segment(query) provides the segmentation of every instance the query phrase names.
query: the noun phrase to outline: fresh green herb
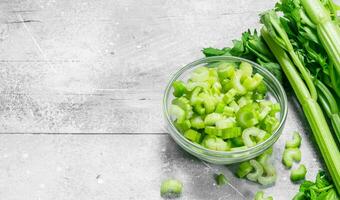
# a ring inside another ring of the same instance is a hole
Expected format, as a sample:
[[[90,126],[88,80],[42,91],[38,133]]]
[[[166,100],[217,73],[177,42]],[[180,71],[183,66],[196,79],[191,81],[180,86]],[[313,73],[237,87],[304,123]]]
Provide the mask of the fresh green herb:
[[[227,178],[222,174],[215,174],[215,178],[217,185],[221,186],[227,184],[228,182]]]
[[[183,186],[181,182],[177,180],[173,179],[168,179],[164,181],[163,181],[161,185],[160,193],[162,197],[168,198],[172,198],[179,197],[181,195]]]
[[[307,169],[306,168],[303,164],[301,165],[296,169],[291,170],[291,174],[290,177],[291,181],[295,182],[298,181],[302,180],[304,179],[307,172]]]

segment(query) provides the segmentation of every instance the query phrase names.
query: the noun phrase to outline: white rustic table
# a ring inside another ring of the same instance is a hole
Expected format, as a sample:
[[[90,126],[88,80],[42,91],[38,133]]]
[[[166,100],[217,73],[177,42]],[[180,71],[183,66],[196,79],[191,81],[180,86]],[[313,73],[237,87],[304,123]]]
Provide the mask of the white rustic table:
[[[239,38],[241,33],[249,28],[259,27],[258,14],[274,6],[276,0],[185,0],[181,1],[169,0],[99,0],[95,1],[67,0],[1,0],[0,5],[0,138],[0,199],[10,200],[109,199],[160,199],[159,188],[162,179],[173,177],[182,180],[185,188],[181,199],[199,200],[208,199],[252,199],[255,192],[261,189],[278,200],[290,199],[299,188],[290,182],[289,173],[280,162],[284,144],[292,131],[297,130],[303,134],[302,161],[308,168],[307,179],[313,179],[322,165],[307,122],[292,92],[288,92],[289,103],[289,114],[283,135],[276,144],[274,150],[275,164],[278,170],[278,181],[274,187],[265,188],[245,180],[236,179],[230,167],[207,164],[185,153],[168,135],[163,127],[161,104],[162,94],[170,75],[182,66],[202,56],[200,49],[208,46],[223,47],[231,44],[231,40]],[[230,185],[217,188],[212,175],[217,172],[223,173],[230,178]]]

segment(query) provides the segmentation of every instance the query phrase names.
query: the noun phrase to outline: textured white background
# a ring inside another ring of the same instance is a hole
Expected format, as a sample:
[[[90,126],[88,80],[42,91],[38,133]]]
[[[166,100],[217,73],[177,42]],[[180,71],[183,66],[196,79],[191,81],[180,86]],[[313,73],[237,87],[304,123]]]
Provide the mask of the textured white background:
[[[159,199],[159,185],[164,178],[173,177],[182,180],[184,184],[183,199],[252,199],[256,190],[263,189],[277,200],[289,199],[298,191],[298,186],[289,182],[289,171],[284,169],[280,162],[284,143],[295,129],[301,131],[304,139],[302,146],[303,157],[302,161],[308,168],[307,178],[314,179],[317,170],[321,167],[308,125],[292,93],[288,91],[289,113],[284,133],[275,146],[274,154],[279,176],[275,187],[263,188],[253,183],[235,178],[231,171],[232,167],[207,165],[189,155],[179,148],[167,134],[163,126],[161,106],[162,93],[171,74],[185,64],[202,57],[200,50],[206,46],[223,47],[231,44],[231,40],[238,38],[243,31],[259,27],[258,14],[274,6],[275,0],[185,0],[181,1],[169,0],[99,0],[95,1],[67,0],[2,0],[0,7],[0,133],[0,199],[12,200],[87,199]],[[217,172],[223,172],[229,177],[232,186],[216,187],[212,175]]]

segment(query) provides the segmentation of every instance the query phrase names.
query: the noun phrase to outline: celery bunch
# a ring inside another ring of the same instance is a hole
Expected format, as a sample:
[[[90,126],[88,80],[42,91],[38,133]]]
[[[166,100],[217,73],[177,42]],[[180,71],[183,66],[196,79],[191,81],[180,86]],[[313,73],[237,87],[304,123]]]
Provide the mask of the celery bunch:
[[[261,33],[269,47],[280,64],[296,95],[301,105],[313,132],[315,138],[329,171],[338,190],[340,189],[340,153],[321,109],[317,101],[317,95],[315,86],[317,82],[313,82],[313,77],[308,69],[303,64],[302,56],[297,53],[298,51],[294,49],[293,44],[295,41],[290,38],[289,37],[283,24],[284,18],[280,19],[274,11],[265,12],[261,17],[261,21],[264,25],[261,31]],[[307,5],[308,9],[323,8],[321,1],[313,1],[308,2],[308,1],[303,2]],[[333,35],[335,44],[338,36],[340,46],[340,35]],[[304,15],[304,19],[308,19],[308,16]],[[331,97],[323,96],[326,99]],[[319,92],[319,97],[323,94]],[[328,44],[323,44],[323,46],[330,45]],[[323,11],[319,9],[318,12]],[[324,34],[328,31],[321,33]],[[297,0],[293,2],[299,2]],[[329,30],[332,32],[333,29]]]

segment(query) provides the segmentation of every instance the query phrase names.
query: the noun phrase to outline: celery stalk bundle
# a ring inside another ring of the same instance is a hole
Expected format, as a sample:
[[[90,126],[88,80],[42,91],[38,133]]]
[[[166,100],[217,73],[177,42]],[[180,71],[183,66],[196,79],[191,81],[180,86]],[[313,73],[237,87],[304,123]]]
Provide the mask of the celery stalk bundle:
[[[264,25],[261,31],[262,36],[280,64],[296,95],[301,105],[313,132],[315,138],[330,174],[338,191],[340,191],[340,153],[335,141],[329,128],[327,122],[317,101],[316,89],[315,84],[319,89],[319,100],[327,114],[330,118],[334,128],[335,134],[339,137],[338,127],[339,121],[338,113],[332,113],[337,111],[337,104],[332,102],[333,96],[322,82],[317,80],[313,83],[314,78],[302,62],[307,63],[309,62],[302,59],[303,55],[296,53],[286,30],[291,31],[291,24],[288,17],[286,27],[280,22],[286,19],[280,21],[277,15],[274,11],[265,12],[261,17],[261,21]],[[331,85],[335,92],[340,89],[340,83],[334,82],[334,76],[340,76],[337,72],[337,66],[340,66],[340,32],[338,27],[331,19],[331,17],[319,0],[300,0],[304,10],[300,6],[299,13],[305,10],[311,20],[307,20],[308,16],[304,15],[305,21],[309,21],[309,23],[314,23],[317,34],[314,38],[319,38],[330,59],[334,64],[329,66],[329,75],[331,78]],[[283,1],[281,7],[290,5],[297,8],[299,7],[298,1]],[[309,31],[311,29],[304,29],[305,33]],[[303,29],[298,24],[297,29]],[[305,38],[311,37],[309,36],[302,36]]]
[[[308,90],[291,60],[290,59],[283,49],[282,49],[273,41],[268,32],[264,27],[261,32],[269,47],[274,53],[278,61],[281,65],[284,72],[292,86],[296,94],[308,120],[314,134],[315,138],[325,162],[329,172],[337,188],[340,188],[340,153],[334,140],[331,133],[321,109],[317,102],[308,96],[303,96],[303,92],[304,93],[308,94]]]

